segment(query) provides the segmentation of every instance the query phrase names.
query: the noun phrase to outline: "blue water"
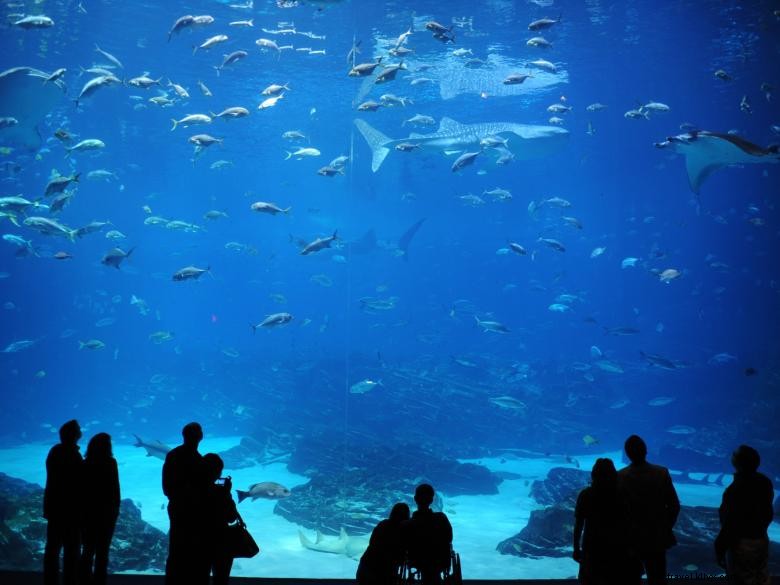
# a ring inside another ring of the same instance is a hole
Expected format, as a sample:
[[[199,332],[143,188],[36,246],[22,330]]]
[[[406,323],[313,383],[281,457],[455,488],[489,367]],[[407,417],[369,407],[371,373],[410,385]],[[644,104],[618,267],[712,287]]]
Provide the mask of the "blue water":
[[[652,452],[664,445],[682,445],[721,460],[726,472],[728,452],[742,441],[766,448],[764,465],[776,469],[778,352],[778,166],[760,164],[717,170],[695,196],[688,187],[684,158],[652,145],[680,132],[679,124],[740,136],[764,147],[778,138],[769,127],[780,122],[777,98],[759,87],[764,82],[778,88],[776,3],[671,2],[333,2],[284,7],[258,0],[250,10],[213,2],[45,2],[28,9],[53,17],[56,26],[36,31],[10,27],[3,34],[0,67],[66,68],[67,97],[41,117],[41,148],[27,152],[2,139],[4,172],[0,194],[40,199],[52,172],[83,173],[73,200],[56,219],[74,229],[97,219],[112,225],[71,243],[0,219],[1,232],[31,239],[39,254],[17,258],[15,245],[0,243],[1,347],[22,339],[36,342],[25,350],[0,354],[0,435],[5,446],[52,439],[50,428],[72,417],[118,436],[175,437],[183,423],[199,419],[209,435],[281,435],[289,449],[301,438],[321,432],[397,445],[415,441],[454,457],[477,458],[514,448],[575,455],[589,452],[582,436],[593,435],[605,451],[616,451],[632,431],[644,435]],[[570,132],[564,148],[547,156],[498,166],[487,154],[456,174],[449,169],[458,154],[392,151],[377,173],[371,172],[371,152],[352,121],[359,117],[395,140],[415,130],[401,123],[417,113],[469,123],[500,121],[549,126],[551,104],[571,106],[561,126]],[[122,60],[116,76],[170,79],[189,90],[190,99],[178,99],[169,88],[106,87],[76,105],[73,101],[90,76],[78,68],[106,62],[94,44]],[[413,23],[406,46],[415,50],[394,81],[373,87],[346,75],[353,38],[361,40],[358,63],[384,54]],[[470,58],[507,60],[506,69],[536,74],[507,96],[498,69],[477,68],[454,90],[450,82]],[[171,119],[241,105],[251,112],[247,118],[171,130]],[[107,144],[99,153],[66,153],[53,134],[57,128]],[[173,21],[184,14],[212,14],[217,22],[166,38]],[[357,113],[357,104],[387,92],[412,99],[413,104]],[[143,223],[154,215],[197,224],[206,230],[189,234]],[[262,89],[275,82],[291,87],[275,107],[258,111]],[[299,243],[334,233],[340,237],[331,248],[303,257]],[[288,325],[252,333],[250,326],[281,310],[295,317]],[[651,101],[664,102],[672,111],[629,120],[623,113]],[[114,246],[135,249],[119,270],[100,264],[103,255]],[[195,157],[187,138],[202,131],[224,140]],[[431,19],[453,27],[455,44],[438,42],[423,27]],[[351,156],[343,175],[323,178],[316,171],[339,155]],[[571,207],[529,213],[528,204],[556,196],[571,201]],[[211,270],[196,281],[173,282],[172,273],[190,264]],[[289,214],[263,215],[249,209],[258,199],[293,208]],[[395,248],[402,233],[425,217],[404,258]],[[365,297],[395,300],[392,309],[367,312],[359,300]],[[348,247],[373,229],[379,245],[363,254]],[[285,152],[303,146],[317,147],[320,157],[285,161]],[[218,47],[193,53],[193,46],[220,32],[231,38]],[[216,74],[223,55],[242,48],[250,56]],[[489,399],[507,395],[525,403],[525,410],[502,410]],[[560,16],[562,21],[540,33],[526,30],[533,19]],[[263,53],[253,42],[261,36],[295,48]],[[474,317],[504,323],[509,334],[482,332]],[[592,345],[624,372],[608,372],[594,364]],[[559,294],[577,295],[565,314],[548,310]],[[349,388],[366,378],[383,382],[367,394],[350,394]],[[524,66],[539,57],[557,64],[555,75]],[[661,356],[678,365],[672,370],[651,365],[639,352]],[[146,101],[165,90],[176,103],[164,109]],[[526,46],[526,39],[541,34],[554,44],[549,50]],[[498,187],[511,191],[512,200],[498,201],[482,192]],[[117,174],[110,182],[85,177],[96,168]],[[496,253],[511,242],[523,244],[529,254]],[[562,254],[536,241],[553,237],[567,246]],[[274,35],[261,31],[292,27],[312,35]],[[106,348],[79,350],[79,340],[100,339]],[[298,129],[308,138],[294,145],[280,135]],[[171,331],[173,339],[157,344],[148,338],[154,331]],[[682,276],[663,284],[657,272],[678,269]],[[639,330],[628,337],[605,334],[616,326]],[[486,203],[472,208],[460,196],[480,195]],[[229,27],[227,22],[251,18],[254,28]],[[581,231],[561,221],[562,214],[582,221]],[[133,295],[149,306],[145,316],[130,302]],[[202,218],[211,209],[228,215],[213,222]],[[658,396],[675,399],[664,407],[647,405]],[[115,242],[104,237],[111,228],[127,237]],[[748,96],[753,113],[740,111],[741,97]],[[734,357],[721,365],[710,359],[723,352]],[[602,112],[585,111],[594,101],[608,105]],[[720,68],[734,78],[726,83],[713,75]],[[626,257],[638,257],[635,268],[620,268]],[[197,80],[207,84],[214,96],[202,96]],[[56,251],[67,251],[73,259],[53,260]],[[419,76],[433,79],[429,84],[410,85]],[[325,274],[330,287],[311,281]],[[460,47],[473,55],[454,57]]]

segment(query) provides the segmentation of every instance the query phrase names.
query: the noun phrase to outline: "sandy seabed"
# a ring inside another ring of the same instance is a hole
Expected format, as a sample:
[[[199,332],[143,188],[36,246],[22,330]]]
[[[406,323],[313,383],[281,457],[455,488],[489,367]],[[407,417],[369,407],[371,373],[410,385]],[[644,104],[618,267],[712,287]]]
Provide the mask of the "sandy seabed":
[[[529,496],[531,481],[545,478],[550,468],[564,465],[561,457],[541,459],[509,459],[485,458],[473,461],[495,471],[509,472],[520,475],[521,479],[505,480],[499,485],[499,494],[488,496],[465,496],[449,497],[444,493],[444,511],[448,514],[454,530],[454,547],[461,555],[464,579],[524,579],[535,578],[558,579],[576,577],[577,564],[569,558],[529,559],[499,554],[495,549],[499,542],[516,534],[525,526],[532,510],[540,507]],[[261,549],[261,554],[252,559],[239,559],[234,565],[233,574],[238,576],[312,578],[354,578],[357,561],[346,557],[307,550],[300,544],[299,529],[313,541],[316,534],[273,513],[275,502],[266,500],[245,500],[238,508]],[[114,451],[119,467],[122,497],[132,499],[141,510],[145,521],[165,532],[169,529],[165,499],[161,489],[162,460],[146,456],[145,450],[115,439]],[[45,484],[45,459],[51,444],[33,443],[0,450],[0,470],[8,475],[41,485]],[[309,478],[289,472],[283,462],[232,471],[226,468],[225,475],[232,475],[234,488],[245,489],[251,484],[263,481],[274,481],[291,488],[306,483]],[[675,484],[683,505],[717,507],[720,503],[723,486]],[[205,438],[200,447],[202,453],[224,451],[238,444],[241,437]],[[582,469],[590,469],[597,457],[608,457],[620,462],[620,452],[605,452],[579,458]],[[774,522],[770,529],[770,539],[780,542],[780,527]],[[178,444],[174,439],[166,444]]]

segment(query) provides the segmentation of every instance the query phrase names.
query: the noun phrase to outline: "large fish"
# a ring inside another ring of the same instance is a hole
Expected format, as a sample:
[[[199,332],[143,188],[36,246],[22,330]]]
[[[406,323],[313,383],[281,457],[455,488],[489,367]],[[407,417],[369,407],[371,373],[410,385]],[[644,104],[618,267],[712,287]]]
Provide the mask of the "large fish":
[[[299,536],[301,544],[305,549],[321,552],[344,555],[350,558],[356,559],[360,557],[368,546],[368,540],[366,536],[351,536],[347,534],[346,530],[342,527],[338,538],[332,538],[326,539],[318,530],[315,542],[313,542],[308,538],[299,529]]]
[[[372,171],[376,172],[390,152],[397,144],[412,143],[424,148],[437,149],[443,151],[464,150],[468,147],[479,147],[480,141],[489,136],[509,136],[508,146],[517,159],[526,159],[548,155],[563,147],[569,134],[567,130],[558,127],[529,125],[506,122],[490,122],[471,124],[462,124],[445,116],[441,119],[438,131],[427,134],[412,133],[406,139],[391,139],[362,120],[356,118],[354,122],[372,150]]]
[[[780,159],[780,152],[777,145],[764,148],[736,136],[706,131],[693,131],[671,137],[662,142],[655,143],[656,148],[671,148],[676,152],[686,157],[686,168],[690,186],[693,192],[698,193],[703,182],[716,170],[725,166],[753,163],[777,163]]]
[[[147,453],[146,457],[155,457],[165,461],[167,453],[172,449],[158,440],[148,441],[143,439],[137,435],[133,435],[136,439],[135,447],[140,447],[145,449]]]

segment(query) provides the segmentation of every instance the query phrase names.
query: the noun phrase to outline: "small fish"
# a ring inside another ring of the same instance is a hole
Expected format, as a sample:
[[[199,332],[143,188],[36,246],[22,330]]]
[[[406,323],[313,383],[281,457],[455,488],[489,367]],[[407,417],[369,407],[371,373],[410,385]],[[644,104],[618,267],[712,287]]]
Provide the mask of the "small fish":
[[[369,379],[365,379],[361,381],[354,384],[350,387],[349,392],[353,394],[364,394],[369,392],[376,388],[377,386],[381,386],[382,384],[381,380],[375,381]]]
[[[183,281],[187,280],[198,279],[205,273],[210,271],[210,265],[205,269],[201,269],[194,266],[188,266],[177,271],[173,275],[172,280],[177,281]]]
[[[537,239],[537,242],[542,243],[555,250],[559,252],[565,252],[566,250],[565,246],[559,241],[554,239],[548,238],[541,238],[541,237]]]
[[[650,406],[657,407],[665,406],[670,404],[676,400],[676,397],[660,396],[649,400],[647,404]]]
[[[474,317],[478,326],[482,328],[484,332],[492,332],[504,334],[510,333],[510,330],[503,324],[497,321],[485,320],[480,320],[476,315]]]
[[[257,328],[262,327],[274,327],[286,324],[293,320],[293,315],[286,312],[282,312],[269,315],[261,322],[256,325],[251,325],[254,334]]]

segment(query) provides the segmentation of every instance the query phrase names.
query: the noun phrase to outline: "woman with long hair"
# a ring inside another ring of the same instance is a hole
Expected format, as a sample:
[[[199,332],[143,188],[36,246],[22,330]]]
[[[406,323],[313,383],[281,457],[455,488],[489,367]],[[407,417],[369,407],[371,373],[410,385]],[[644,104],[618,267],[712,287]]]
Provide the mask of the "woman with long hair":
[[[120,491],[117,462],[113,456],[111,438],[108,433],[98,433],[89,441],[84,460],[81,485],[82,537],[83,546],[80,564],[81,584],[106,585],[109,550],[118,516],[120,503]]]

